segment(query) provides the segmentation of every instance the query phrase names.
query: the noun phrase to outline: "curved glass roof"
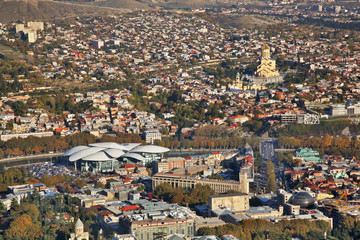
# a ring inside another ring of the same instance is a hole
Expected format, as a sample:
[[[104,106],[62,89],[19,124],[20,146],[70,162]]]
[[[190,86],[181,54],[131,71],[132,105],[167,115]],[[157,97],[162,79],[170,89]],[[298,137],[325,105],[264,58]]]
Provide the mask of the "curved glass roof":
[[[127,149],[125,150],[128,150],[129,151],[138,146],[142,144],[140,143],[121,143],[123,144],[119,144]]]
[[[313,197],[307,192],[296,192],[291,198],[291,203],[294,205],[300,205],[300,207],[305,208],[306,208],[314,204],[315,201]]]
[[[99,142],[101,143],[97,143],[89,144],[89,146],[96,147],[109,148],[114,149],[127,150],[127,148],[126,147],[114,142]]]
[[[109,155],[114,158],[117,158],[125,154],[124,151],[123,151],[119,149],[110,148],[108,149],[102,150]]]
[[[102,143],[95,143],[88,146],[77,146],[67,151],[62,155],[69,157],[69,161],[73,162],[81,159],[89,161],[103,161],[121,157],[129,157],[139,161],[145,161],[145,158],[140,153],[164,153],[170,151],[170,149],[154,145],[150,145],[140,146],[140,143],[126,143],[120,144],[112,142],[104,142]]]
[[[145,162],[146,160],[144,157],[139,154],[135,153],[128,153],[124,155],[123,156],[123,157],[132,158],[136,160]]]
[[[155,145],[145,145],[143,146],[139,146],[131,150],[130,151],[130,152],[135,153],[142,153],[140,152],[149,153],[164,153],[170,151],[170,149],[168,148],[163,147]]]
[[[82,158],[82,160],[87,161],[106,161],[111,160],[114,158],[110,158],[105,152],[101,151],[99,152],[97,152]]]
[[[63,155],[64,156],[69,156],[79,151],[89,148],[88,146],[77,146],[75,147],[70,149],[66,151]]]
[[[69,161],[76,161],[92,154],[100,151],[104,149],[105,148],[95,147],[89,147],[89,148],[79,151],[71,155],[70,154]]]

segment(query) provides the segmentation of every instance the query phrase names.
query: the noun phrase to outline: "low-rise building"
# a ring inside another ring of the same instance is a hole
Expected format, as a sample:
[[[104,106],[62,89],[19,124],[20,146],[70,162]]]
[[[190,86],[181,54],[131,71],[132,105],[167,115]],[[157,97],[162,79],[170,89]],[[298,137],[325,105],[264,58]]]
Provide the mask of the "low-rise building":
[[[196,184],[208,185],[217,193],[223,193],[227,191],[231,190],[243,193],[249,193],[249,185],[247,177],[247,174],[239,173],[239,181],[234,181],[220,180],[194,177],[179,175],[163,173],[156,173],[152,178],[152,188],[155,189],[159,185],[163,183],[170,183],[174,187],[194,188]]]
[[[244,211],[249,209],[249,195],[244,193],[232,193],[234,194],[214,195],[210,195],[208,198],[208,206],[209,216],[211,216],[211,211],[218,208],[231,208],[231,210],[236,211]]]

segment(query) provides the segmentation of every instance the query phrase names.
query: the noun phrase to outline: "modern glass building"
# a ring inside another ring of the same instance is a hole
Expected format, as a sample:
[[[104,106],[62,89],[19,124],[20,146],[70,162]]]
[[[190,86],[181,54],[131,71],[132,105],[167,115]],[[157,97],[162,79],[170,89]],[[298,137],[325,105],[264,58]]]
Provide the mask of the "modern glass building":
[[[154,145],[149,145],[141,146],[140,143],[126,143],[120,144],[112,142],[104,142],[102,143],[95,143],[88,146],[77,146],[67,151],[62,155],[65,157],[69,164],[74,165],[76,169],[83,171],[96,172],[113,172],[122,162],[129,163],[137,163],[145,165],[154,161],[162,158],[164,153],[168,152],[170,149]]]

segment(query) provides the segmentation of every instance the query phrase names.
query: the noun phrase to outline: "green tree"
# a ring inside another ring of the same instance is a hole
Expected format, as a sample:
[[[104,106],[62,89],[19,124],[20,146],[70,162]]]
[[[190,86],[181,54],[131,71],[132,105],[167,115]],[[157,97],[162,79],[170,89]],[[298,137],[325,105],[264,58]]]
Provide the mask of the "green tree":
[[[274,165],[271,160],[268,160],[266,163],[267,177],[268,187],[269,191],[274,192],[276,191],[276,184],[275,169]]]
[[[205,227],[201,227],[203,228],[199,228],[197,232],[197,235],[201,236],[210,235],[216,235],[216,230],[215,228]]]
[[[194,188],[191,190],[190,195],[191,198],[193,203],[207,203],[208,199],[208,196],[211,195],[215,194],[215,191],[208,185],[206,185],[196,184]]]

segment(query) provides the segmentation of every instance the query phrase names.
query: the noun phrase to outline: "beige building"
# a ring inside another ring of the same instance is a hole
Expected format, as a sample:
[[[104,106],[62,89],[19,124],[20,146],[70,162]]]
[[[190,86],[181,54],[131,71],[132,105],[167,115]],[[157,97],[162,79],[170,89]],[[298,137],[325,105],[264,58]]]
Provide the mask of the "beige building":
[[[235,194],[214,195],[210,195],[208,198],[208,206],[209,216],[211,216],[211,212],[213,209],[222,208],[230,208],[234,211],[244,211],[249,209],[249,195],[244,193],[233,193]]]
[[[42,22],[38,22],[32,21],[34,22],[28,22],[26,27],[24,24],[17,24],[15,25],[16,31],[17,33],[21,33],[22,34],[22,38],[26,38],[30,44],[36,42],[37,38],[37,31],[43,31],[44,29],[44,23]]]
[[[185,158],[179,157],[171,157],[173,158],[164,159],[166,160],[156,161],[154,163],[154,168],[156,173],[161,172],[167,172],[172,170],[176,168],[177,169],[181,169],[186,167],[186,162]]]
[[[126,218],[122,220],[121,224],[126,228],[128,228],[133,235],[138,239],[145,240],[151,240],[159,238],[162,234],[164,236],[171,234],[177,233],[182,234],[188,236],[195,236],[194,223],[194,218],[176,219],[172,218],[158,219],[157,220],[155,215],[152,219],[149,219],[141,221],[132,221]]]
[[[266,89],[266,85],[276,83],[283,82],[284,78],[279,73],[276,69],[276,61],[270,58],[270,49],[269,47],[266,43],[262,48],[262,52],[260,60],[260,64],[258,66],[256,71],[255,71],[254,75],[245,75],[245,79],[250,82],[249,83],[249,89],[258,90],[262,90]]]
[[[97,205],[105,204],[106,200],[105,197],[95,197],[90,195],[85,198],[79,200],[81,200],[81,205],[86,208],[87,208]]]
[[[78,219],[75,225],[75,233],[71,233],[70,236],[69,240],[89,240],[89,234],[88,232],[84,232],[84,226],[81,220],[79,219]]]
[[[278,71],[276,69],[276,61],[272,59],[271,58],[270,53],[270,49],[268,45],[266,43],[262,48],[262,53],[260,61],[260,65],[258,66],[256,71],[255,74],[258,77],[276,77],[280,75]]]
[[[249,193],[249,185],[247,177],[247,174],[239,173],[239,181],[230,181],[210,179],[206,179],[187,176],[182,175],[178,175],[166,173],[156,173],[152,178],[152,188],[155,189],[159,185],[163,183],[170,183],[173,187],[194,188],[196,184],[208,185],[217,193],[223,193],[227,191],[231,190],[243,193]]]
[[[214,228],[219,226],[224,225],[227,223],[220,218],[216,217],[209,217],[205,218],[199,217],[195,219],[195,232],[197,232],[199,228],[205,227]]]
[[[44,22],[40,22],[32,21],[33,22],[28,22],[27,25],[27,27],[33,29],[37,31],[43,31],[44,29]]]

